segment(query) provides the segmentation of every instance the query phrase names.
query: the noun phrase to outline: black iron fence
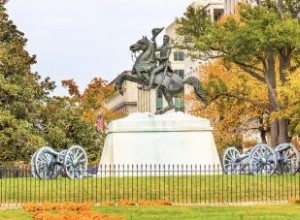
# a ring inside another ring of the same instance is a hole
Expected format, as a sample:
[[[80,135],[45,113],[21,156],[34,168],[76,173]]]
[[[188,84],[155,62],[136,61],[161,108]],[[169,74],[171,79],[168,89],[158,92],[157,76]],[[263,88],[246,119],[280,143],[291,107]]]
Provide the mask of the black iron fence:
[[[234,172],[224,174],[221,166],[206,165],[112,165],[108,166],[90,167],[85,173],[83,178],[75,179],[70,179],[61,175],[54,179],[40,179],[32,176],[30,168],[19,169],[15,168],[0,168],[0,204],[20,204],[28,202],[87,202],[102,203],[106,202],[115,203],[122,201],[131,201],[135,202],[165,200],[173,203],[196,204],[212,204],[233,203],[256,202],[267,202],[286,201],[290,199],[296,199],[300,198],[300,174],[290,175],[277,169],[277,173],[272,175],[262,174],[253,175],[250,168],[235,169]]]

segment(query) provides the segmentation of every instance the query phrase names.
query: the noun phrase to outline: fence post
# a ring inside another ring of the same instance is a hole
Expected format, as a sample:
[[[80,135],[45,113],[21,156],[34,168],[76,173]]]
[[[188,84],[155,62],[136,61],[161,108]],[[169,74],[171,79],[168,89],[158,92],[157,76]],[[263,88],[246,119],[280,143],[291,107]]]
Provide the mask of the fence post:
[[[0,168],[0,208],[3,203],[3,187],[4,189],[3,184],[3,171],[1,167]]]
[[[136,185],[137,183],[137,193],[136,191],[137,195],[137,203],[139,200],[139,181],[138,168],[138,164],[136,165],[136,169],[137,179],[136,177],[137,181]]]

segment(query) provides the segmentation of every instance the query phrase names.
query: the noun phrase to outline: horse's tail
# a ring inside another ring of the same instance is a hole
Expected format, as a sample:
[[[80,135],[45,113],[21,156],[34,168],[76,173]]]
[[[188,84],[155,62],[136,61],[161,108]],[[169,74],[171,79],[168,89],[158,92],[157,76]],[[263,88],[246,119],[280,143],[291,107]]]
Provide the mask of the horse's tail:
[[[206,102],[207,100],[202,90],[201,91],[201,87],[199,79],[193,76],[191,76],[189,77],[184,80],[184,84],[188,84],[194,87],[194,90],[197,96],[201,101]]]

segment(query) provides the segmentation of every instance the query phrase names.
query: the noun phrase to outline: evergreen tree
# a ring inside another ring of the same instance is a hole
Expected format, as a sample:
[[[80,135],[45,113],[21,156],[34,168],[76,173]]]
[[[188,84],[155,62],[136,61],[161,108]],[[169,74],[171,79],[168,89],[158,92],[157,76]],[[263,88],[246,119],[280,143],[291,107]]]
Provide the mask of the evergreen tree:
[[[17,159],[28,160],[33,152],[39,147],[46,143],[41,134],[41,123],[40,118],[42,107],[48,96],[49,91],[53,90],[55,86],[47,77],[43,82],[38,73],[31,72],[31,66],[36,62],[35,55],[30,55],[25,49],[27,40],[24,38],[24,34],[20,32],[11,20],[9,20],[5,7],[6,1],[0,0],[0,161],[13,161]]]

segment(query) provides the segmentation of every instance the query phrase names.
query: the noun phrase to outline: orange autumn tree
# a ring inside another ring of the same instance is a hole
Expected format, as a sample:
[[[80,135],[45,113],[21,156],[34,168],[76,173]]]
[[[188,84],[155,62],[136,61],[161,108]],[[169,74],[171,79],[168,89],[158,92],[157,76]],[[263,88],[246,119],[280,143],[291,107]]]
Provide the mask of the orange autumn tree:
[[[63,108],[60,107],[60,114],[55,113],[55,118],[58,115],[67,115],[67,117],[63,116],[59,118],[64,124],[68,124],[66,131],[60,132],[65,136],[69,137],[69,142],[80,144],[82,143],[86,150],[89,156],[89,161],[94,161],[99,159],[103,148],[106,135],[105,132],[105,128],[99,133],[96,128],[96,122],[98,118],[98,114],[101,114],[104,120],[104,125],[110,121],[124,116],[124,113],[120,112],[112,112],[107,109],[105,103],[107,101],[115,95],[115,92],[112,85],[108,85],[107,81],[100,78],[94,78],[87,86],[83,93],[80,93],[77,85],[73,79],[62,81],[62,85],[67,88],[69,92],[69,96],[63,97]],[[57,145],[62,145],[60,141]],[[60,120],[55,119],[56,123]],[[65,120],[69,118],[67,122]],[[56,140],[51,140],[52,142]]]
[[[82,115],[82,117],[86,122],[91,123],[95,123],[98,114],[101,113],[106,121],[110,121],[124,116],[124,113],[120,112],[112,112],[107,109],[104,103],[113,97],[114,97],[115,93],[114,89],[112,85],[108,85],[107,81],[100,78],[94,78],[87,86],[83,93],[81,94],[76,83],[75,83],[73,79],[65,80],[62,81],[62,85],[67,88],[72,99],[76,101],[80,107]]]
[[[192,113],[195,115],[211,119],[213,123],[216,142],[219,149],[222,149],[230,145],[240,146],[242,145],[241,134],[249,130],[260,130],[263,141],[265,141],[266,136],[266,131],[268,131],[269,127],[266,117],[267,111],[267,95],[265,85],[254,79],[234,65],[228,68],[219,60],[202,68],[200,73],[203,88],[206,92],[206,96],[208,97],[208,104],[205,106],[199,102],[191,95],[186,97],[187,101],[192,104]],[[256,124],[252,122],[259,120],[261,124]]]

